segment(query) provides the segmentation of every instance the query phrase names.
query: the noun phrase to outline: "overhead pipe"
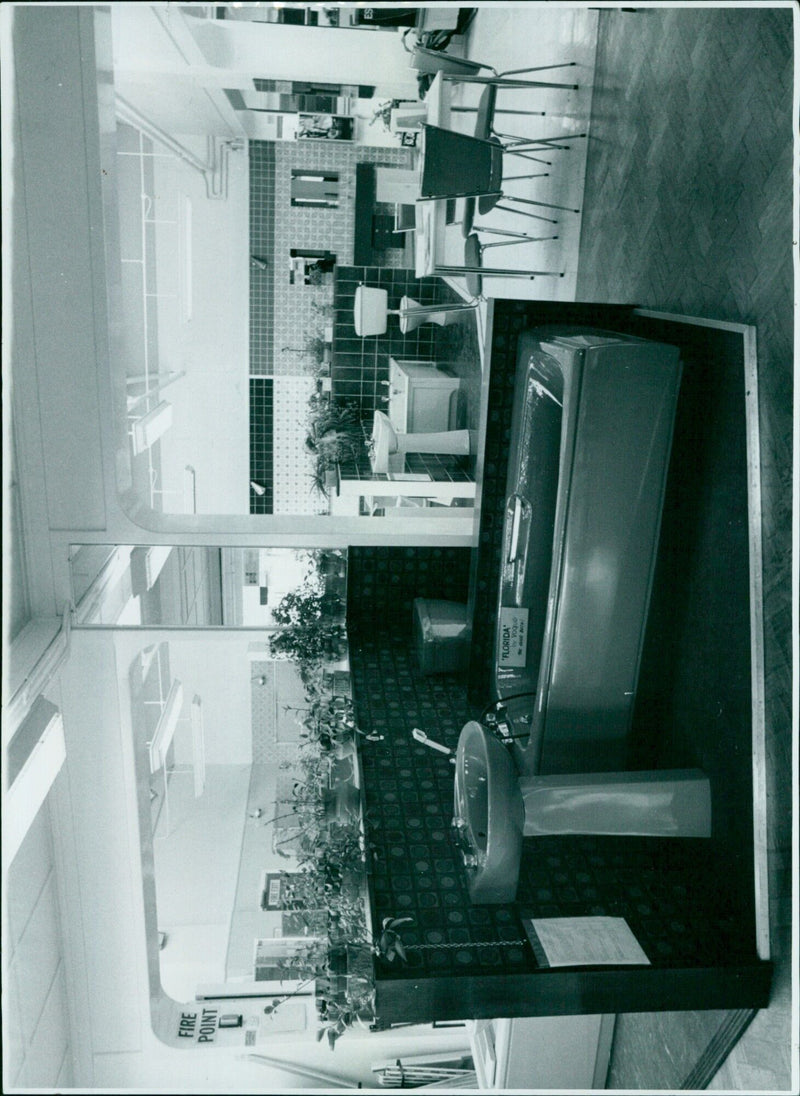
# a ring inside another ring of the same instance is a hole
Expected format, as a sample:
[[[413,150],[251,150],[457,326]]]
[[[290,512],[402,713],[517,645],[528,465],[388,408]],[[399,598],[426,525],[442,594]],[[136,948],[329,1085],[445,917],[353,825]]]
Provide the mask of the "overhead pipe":
[[[207,137],[208,159],[204,161],[142,113],[121,95],[116,94],[116,113],[120,121],[132,125],[150,138],[168,149],[205,178],[207,196],[212,199],[227,199],[228,185],[228,155],[231,150],[237,151],[244,147],[244,142],[240,137],[233,140],[221,140],[212,136]]]

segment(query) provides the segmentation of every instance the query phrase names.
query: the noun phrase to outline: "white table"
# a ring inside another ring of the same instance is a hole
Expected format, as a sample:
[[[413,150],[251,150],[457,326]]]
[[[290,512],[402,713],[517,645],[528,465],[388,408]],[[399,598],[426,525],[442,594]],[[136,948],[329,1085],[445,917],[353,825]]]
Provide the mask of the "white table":
[[[447,200],[430,200],[416,203],[415,249],[415,273],[418,278],[435,274],[437,262],[443,262]],[[426,95],[427,113],[427,124],[447,128],[450,121],[450,101],[451,85],[439,73],[435,77]],[[418,169],[420,182],[424,155],[424,142],[420,152]]]

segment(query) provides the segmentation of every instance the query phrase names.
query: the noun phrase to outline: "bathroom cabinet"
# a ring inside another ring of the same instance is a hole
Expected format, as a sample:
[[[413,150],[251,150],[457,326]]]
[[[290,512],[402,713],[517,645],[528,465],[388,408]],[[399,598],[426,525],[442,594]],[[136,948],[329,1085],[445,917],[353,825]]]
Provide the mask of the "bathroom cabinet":
[[[455,418],[457,394],[460,382],[458,378],[438,369],[433,361],[414,359],[390,359],[389,401],[388,416],[395,430],[402,433],[419,433],[447,431]]]

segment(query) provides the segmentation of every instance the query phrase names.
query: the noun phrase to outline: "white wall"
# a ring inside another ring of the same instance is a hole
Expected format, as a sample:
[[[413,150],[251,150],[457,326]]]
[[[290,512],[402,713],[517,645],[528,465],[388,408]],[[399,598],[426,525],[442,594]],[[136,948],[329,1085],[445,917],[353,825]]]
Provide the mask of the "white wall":
[[[384,97],[416,98],[416,74],[410,67],[410,58],[403,46],[400,34],[369,29],[307,28],[289,25],[193,19],[186,20],[209,65],[226,73],[294,80],[313,79],[327,82],[375,85],[378,93]]]
[[[197,513],[247,513],[249,509],[249,172],[247,150],[228,154],[227,198],[207,198],[205,180],[200,172],[178,157],[158,155],[154,159],[153,209],[156,243],[155,289],[157,293],[159,371],[182,371],[186,374],[164,388],[162,398],[172,405],[172,425],[160,441],[162,479],[158,485],[169,493],[162,500],[164,510],[183,512],[183,475],[187,463],[195,469]],[[121,207],[119,217],[137,221],[141,215],[138,199],[133,209]],[[203,162],[208,158],[204,142],[193,142],[192,149]],[[156,143],[155,151],[164,154],[164,147]]]
[[[235,897],[239,866],[239,855],[245,823],[250,770],[248,765],[214,765],[207,767],[204,795],[195,799],[191,773],[174,773],[169,782],[169,822],[162,805],[153,844],[159,929],[167,934],[166,945],[160,953],[161,980],[165,992],[179,1001],[192,999],[199,983],[224,981],[231,912]]]
[[[238,635],[229,633],[227,639],[220,634],[207,631],[203,633],[182,632],[163,635],[169,640],[170,664],[173,677],[182,682],[184,691],[183,720],[175,732],[175,760],[180,764],[191,764],[191,728],[188,718],[192,699],[196,694],[201,697],[205,740],[206,765],[249,765],[252,759],[251,708],[251,664],[247,656],[248,644],[252,638],[245,633]]]
[[[205,59],[186,28],[182,14],[176,6],[123,2],[111,5],[116,91],[129,103],[170,134],[180,136],[209,134],[225,138],[240,135],[242,131],[236,115],[219,87],[207,87],[196,71],[205,67]]]
[[[39,810],[10,868],[3,892],[4,901],[3,1054],[4,1090],[9,1091],[12,1086],[47,1088],[63,1087],[72,1083],[72,1067],[65,972],[62,953],[61,930],[48,807],[46,803]]]

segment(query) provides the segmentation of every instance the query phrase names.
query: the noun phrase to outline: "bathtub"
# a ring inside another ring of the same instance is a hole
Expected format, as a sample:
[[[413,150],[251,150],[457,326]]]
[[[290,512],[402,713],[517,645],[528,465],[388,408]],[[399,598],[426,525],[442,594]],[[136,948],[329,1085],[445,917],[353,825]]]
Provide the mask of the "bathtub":
[[[579,328],[551,327],[524,332],[519,342],[503,536],[503,551],[495,645],[495,691],[506,708],[520,768],[529,772],[603,771],[625,768],[626,752],[655,561],[681,371],[677,348],[624,335]]]

